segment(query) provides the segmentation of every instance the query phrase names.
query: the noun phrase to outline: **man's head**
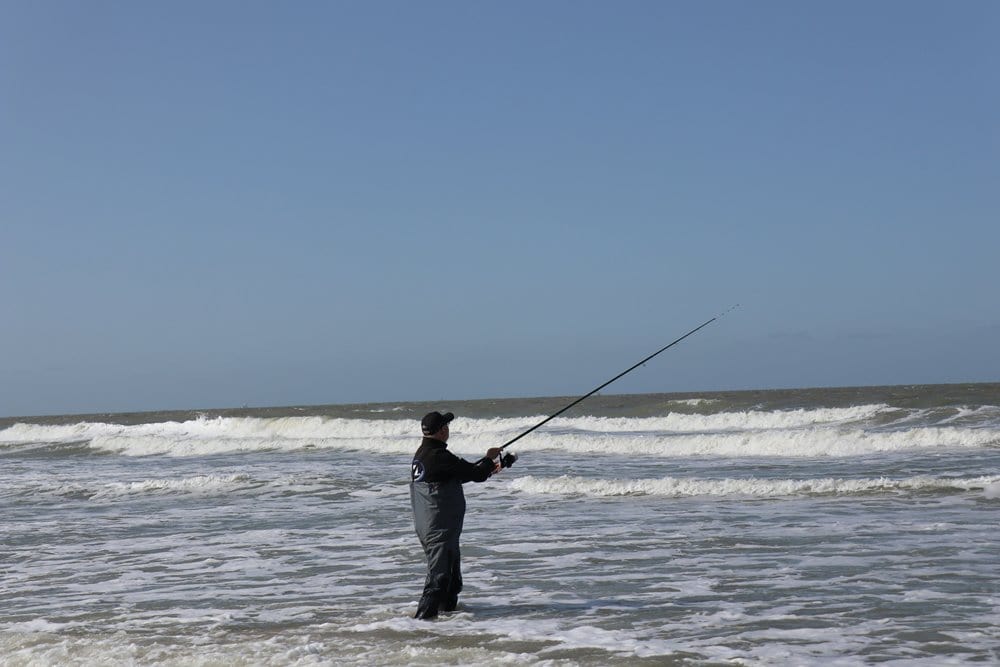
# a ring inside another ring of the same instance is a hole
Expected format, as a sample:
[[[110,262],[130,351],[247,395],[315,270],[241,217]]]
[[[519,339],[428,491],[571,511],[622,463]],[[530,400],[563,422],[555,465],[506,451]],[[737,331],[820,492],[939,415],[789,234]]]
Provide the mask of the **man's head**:
[[[421,422],[421,426],[423,435],[443,441],[447,441],[448,435],[449,424],[454,418],[454,414],[450,412],[442,413],[435,411],[424,416]]]

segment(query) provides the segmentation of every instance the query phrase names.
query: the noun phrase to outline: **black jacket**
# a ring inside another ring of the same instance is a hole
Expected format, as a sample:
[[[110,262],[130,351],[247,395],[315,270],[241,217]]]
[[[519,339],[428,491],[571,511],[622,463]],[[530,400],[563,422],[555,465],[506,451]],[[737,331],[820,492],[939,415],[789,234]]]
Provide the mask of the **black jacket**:
[[[416,531],[423,545],[442,542],[457,544],[463,527],[466,505],[462,484],[469,481],[483,482],[490,476],[494,465],[492,461],[485,458],[472,464],[447,450],[446,443],[425,436],[414,457],[412,462],[410,491]]]
[[[420,446],[414,455],[411,471],[411,482],[442,483],[454,481],[461,483],[470,481],[483,482],[492,474],[493,462],[485,458],[473,464],[457,456],[448,450],[446,443],[429,437],[424,437]]]

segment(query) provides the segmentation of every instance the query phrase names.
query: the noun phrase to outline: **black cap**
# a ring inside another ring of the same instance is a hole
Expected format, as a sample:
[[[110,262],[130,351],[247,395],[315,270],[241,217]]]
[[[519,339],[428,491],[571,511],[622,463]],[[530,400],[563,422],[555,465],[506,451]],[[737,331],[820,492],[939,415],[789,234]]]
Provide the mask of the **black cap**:
[[[439,431],[454,419],[454,413],[448,412],[443,414],[439,412],[433,411],[424,416],[421,422],[422,432],[425,435],[433,435]]]

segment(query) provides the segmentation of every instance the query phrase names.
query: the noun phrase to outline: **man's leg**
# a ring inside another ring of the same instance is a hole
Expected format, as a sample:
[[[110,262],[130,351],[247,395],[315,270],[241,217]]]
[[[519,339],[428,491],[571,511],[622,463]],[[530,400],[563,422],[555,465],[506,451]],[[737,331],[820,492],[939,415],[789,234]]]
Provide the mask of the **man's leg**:
[[[451,577],[452,569],[449,546],[448,542],[444,541],[426,542],[424,548],[428,564],[428,571],[422,596],[415,617],[419,619],[430,619],[436,617],[451,585]]]
[[[440,610],[448,612],[457,610],[458,597],[463,587],[463,582],[461,573],[460,552],[458,536],[449,543],[450,576],[447,588],[442,599]]]

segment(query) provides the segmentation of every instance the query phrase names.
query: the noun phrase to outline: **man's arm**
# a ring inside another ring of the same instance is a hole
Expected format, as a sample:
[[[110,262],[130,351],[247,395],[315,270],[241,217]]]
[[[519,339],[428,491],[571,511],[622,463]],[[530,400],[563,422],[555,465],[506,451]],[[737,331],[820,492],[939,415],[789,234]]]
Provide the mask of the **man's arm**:
[[[487,452],[487,456],[475,463],[471,463],[444,449],[440,454],[441,471],[443,476],[452,477],[463,483],[471,481],[482,482],[489,478],[497,466],[492,459],[498,454],[493,452],[498,448],[492,448]],[[493,458],[489,455],[493,453]]]

